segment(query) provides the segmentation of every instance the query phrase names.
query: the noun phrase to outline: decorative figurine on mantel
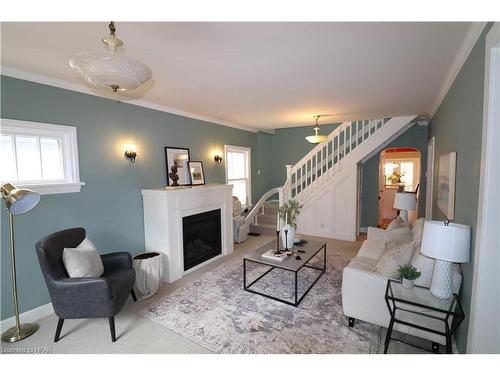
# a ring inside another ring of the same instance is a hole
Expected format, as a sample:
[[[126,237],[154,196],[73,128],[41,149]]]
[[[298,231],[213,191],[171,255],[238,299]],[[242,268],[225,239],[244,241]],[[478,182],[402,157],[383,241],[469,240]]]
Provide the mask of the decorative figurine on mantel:
[[[178,169],[176,165],[172,165],[171,168],[171,173],[170,171],[169,176],[172,180],[172,184],[169,186],[179,186],[179,184],[177,182],[179,178],[178,174],[177,173]]]

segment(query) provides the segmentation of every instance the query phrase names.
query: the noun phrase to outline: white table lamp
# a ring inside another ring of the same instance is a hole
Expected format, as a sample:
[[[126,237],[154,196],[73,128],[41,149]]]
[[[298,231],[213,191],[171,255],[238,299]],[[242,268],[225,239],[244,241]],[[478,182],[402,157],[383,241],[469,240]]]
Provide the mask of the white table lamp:
[[[467,263],[470,259],[470,227],[466,225],[437,221],[426,221],[424,225],[421,247],[421,254],[436,259],[430,288],[430,292],[435,296],[439,298],[446,299],[452,297],[452,263]]]
[[[408,220],[408,210],[416,210],[416,193],[410,192],[396,192],[393,207],[396,209],[400,210],[400,216],[406,223]]]

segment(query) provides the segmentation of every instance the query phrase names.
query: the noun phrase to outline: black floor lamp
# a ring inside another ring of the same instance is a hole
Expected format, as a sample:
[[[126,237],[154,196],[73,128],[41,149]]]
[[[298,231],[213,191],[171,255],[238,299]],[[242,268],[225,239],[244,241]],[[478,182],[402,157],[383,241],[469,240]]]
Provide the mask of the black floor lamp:
[[[1,335],[1,340],[5,342],[14,342],[19,341],[33,334],[38,329],[38,325],[30,323],[26,324],[20,324],[17,291],[16,271],[15,250],[13,215],[17,215],[25,213],[34,208],[40,202],[40,194],[27,189],[19,189],[8,183],[1,185],[0,190],[2,197],[6,203],[6,207],[9,212],[9,236],[10,242],[11,264],[13,295],[16,325],[8,329]]]

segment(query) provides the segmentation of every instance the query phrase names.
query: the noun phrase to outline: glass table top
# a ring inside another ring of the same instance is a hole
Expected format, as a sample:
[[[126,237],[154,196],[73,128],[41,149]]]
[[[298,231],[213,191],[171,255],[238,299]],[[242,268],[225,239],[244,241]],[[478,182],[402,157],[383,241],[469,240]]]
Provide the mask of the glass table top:
[[[420,304],[429,307],[446,311],[450,311],[454,306],[456,297],[453,295],[447,299],[441,299],[433,296],[428,288],[416,286],[410,289],[403,288],[401,282],[394,280],[389,280],[389,286],[388,297],[396,298],[407,302]]]

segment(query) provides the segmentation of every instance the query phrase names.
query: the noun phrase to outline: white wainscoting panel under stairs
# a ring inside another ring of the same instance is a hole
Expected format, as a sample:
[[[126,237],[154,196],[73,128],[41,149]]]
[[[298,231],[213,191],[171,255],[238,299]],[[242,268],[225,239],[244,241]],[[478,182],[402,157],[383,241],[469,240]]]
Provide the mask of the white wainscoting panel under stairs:
[[[297,233],[320,236],[335,239],[355,241],[357,233],[358,195],[358,164],[367,160],[382,149],[412,126],[417,123],[417,116],[413,115],[373,120],[364,120],[348,122],[344,122],[328,135],[326,140],[318,145],[293,166],[287,166],[287,180],[283,187],[283,196],[280,200],[296,199],[304,206],[297,222]]]

